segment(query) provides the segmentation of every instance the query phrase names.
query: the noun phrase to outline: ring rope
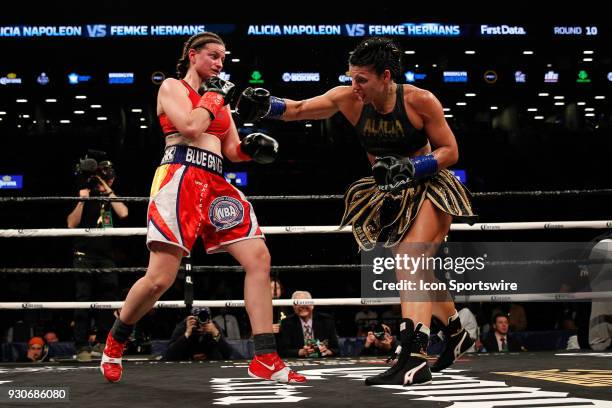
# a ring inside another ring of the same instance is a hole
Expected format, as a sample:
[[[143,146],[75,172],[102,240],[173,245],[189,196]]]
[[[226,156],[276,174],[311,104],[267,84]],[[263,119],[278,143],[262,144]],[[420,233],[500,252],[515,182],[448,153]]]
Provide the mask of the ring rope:
[[[481,192],[473,192],[472,196],[476,198],[519,197],[560,197],[590,195],[608,195],[612,194],[612,189],[571,189],[569,190],[543,190],[521,191]],[[0,203],[11,202],[21,202],[54,201],[58,202],[71,201],[111,201],[134,202],[148,202],[150,197],[85,197],[63,196],[41,196],[39,197],[0,197]],[[288,195],[272,196],[258,195],[256,196],[248,196],[247,199],[253,201],[306,201],[313,200],[317,201],[334,200],[340,200],[345,197],[342,195]]]
[[[147,267],[116,267],[112,268],[0,268],[0,273],[127,273],[146,272]],[[318,264],[316,265],[275,265],[271,266],[271,272],[314,270],[323,270],[327,271],[334,270],[359,270],[363,265],[351,264],[332,264],[328,265]],[[243,272],[244,267],[237,265],[208,265],[204,266],[192,266],[191,271],[196,273],[222,271]]]
[[[519,302],[542,301],[580,301],[612,299],[612,291],[601,291],[599,292],[547,293],[521,294],[475,295],[459,295],[454,298],[455,302]],[[32,301],[30,302],[0,302],[0,310],[43,309],[117,309],[123,306],[124,301],[76,302],[54,302]],[[310,299],[276,299],[272,301],[274,306],[310,305],[317,306],[351,306],[374,305],[392,305],[400,303],[400,298],[332,298]],[[192,306],[224,308],[222,307],[244,307],[244,300],[194,300]],[[184,301],[158,301],[153,308],[184,308],[186,305]]]
[[[612,220],[593,220],[589,221],[546,221],[524,222],[478,223],[473,225],[461,224],[451,224],[451,231],[494,231],[527,230],[570,229],[607,229],[612,228]],[[79,228],[70,229],[66,228],[32,229],[8,229],[0,230],[0,238],[60,237],[71,237],[82,236],[86,237],[99,236],[127,236],[146,235],[147,228],[136,227],[138,228]],[[351,226],[346,226],[341,229],[337,226],[271,226],[261,227],[262,233],[271,235],[286,234],[308,234],[331,233],[348,233],[352,232]]]
[[[6,267],[0,269],[0,274],[7,273],[17,273],[21,274],[38,273],[50,274],[59,273],[143,273],[147,271],[147,267],[121,267],[99,268],[37,267],[26,268],[20,267]],[[534,265],[541,266],[574,265],[581,267],[592,265],[602,265],[612,263],[612,260],[604,259],[550,259],[546,260],[519,260],[485,261],[484,264],[488,267],[521,266],[527,266]],[[361,268],[369,268],[374,265],[346,264],[305,264],[303,265],[274,265],[270,267],[271,272],[291,272],[308,270],[309,271],[334,271],[361,270]],[[191,266],[190,272],[200,273],[209,272],[244,272],[244,268],[239,265],[205,265],[201,266]],[[186,269],[182,268],[179,270],[183,271]]]

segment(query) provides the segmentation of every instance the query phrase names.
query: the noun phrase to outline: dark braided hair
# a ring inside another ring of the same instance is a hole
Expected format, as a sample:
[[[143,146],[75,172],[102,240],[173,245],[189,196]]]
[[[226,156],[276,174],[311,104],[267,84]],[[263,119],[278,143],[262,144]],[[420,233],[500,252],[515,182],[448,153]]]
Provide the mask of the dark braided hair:
[[[401,59],[402,53],[400,49],[391,39],[383,37],[373,37],[364,40],[357,46],[349,58],[349,64],[355,66],[367,67],[371,66],[375,70],[376,74],[381,75],[387,69],[389,70],[393,79],[397,81],[401,76]]]
[[[217,34],[210,32],[203,32],[191,36],[184,44],[182,54],[176,66],[177,71],[176,72],[178,78],[183,78],[186,74],[189,68],[189,50],[194,48],[197,52],[209,43],[216,43],[225,46],[224,42]]]

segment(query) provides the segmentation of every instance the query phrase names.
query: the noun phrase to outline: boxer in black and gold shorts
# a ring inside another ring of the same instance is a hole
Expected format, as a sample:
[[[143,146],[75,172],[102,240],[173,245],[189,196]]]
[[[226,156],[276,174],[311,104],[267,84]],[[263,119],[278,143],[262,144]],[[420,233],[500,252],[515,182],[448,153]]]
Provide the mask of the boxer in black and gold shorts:
[[[348,65],[353,85],[336,87],[319,96],[301,101],[277,98],[262,88],[244,90],[236,109],[246,122],[264,118],[288,121],[326,119],[340,111],[355,128],[372,164],[373,176],[361,179],[351,185],[345,195],[345,211],[341,225],[352,225],[355,239],[362,250],[372,250],[377,243],[392,248],[396,254],[410,254],[412,244],[425,244],[429,249],[436,248],[444,239],[454,218],[473,224],[476,218],[472,210],[469,191],[446,169],[458,161],[458,149],[456,139],[445,118],[442,105],[432,93],[414,86],[396,83],[393,79],[401,76],[401,50],[391,40],[384,38],[365,39],[351,54]],[[453,302],[448,294],[444,299],[430,299],[418,302],[401,297],[402,321],[400,328],[401,349],[396,363],[383,373],[365,380],[368,385],[391,384],[422,384],[432,381],[431,370],[439,371],[449,366],[472,346],[473,341],[463,328]],[[425,358],[432,314],[445,324],[445,347],[431,369]]]

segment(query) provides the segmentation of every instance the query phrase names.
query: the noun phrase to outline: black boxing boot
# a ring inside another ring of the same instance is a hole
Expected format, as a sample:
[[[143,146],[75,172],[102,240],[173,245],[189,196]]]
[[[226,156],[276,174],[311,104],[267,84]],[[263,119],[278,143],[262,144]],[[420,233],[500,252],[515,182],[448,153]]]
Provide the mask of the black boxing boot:
[[[438,358],[431,368],[431,371],[438,372],[449,367],[460,357],[464,354],[474,345],[474,341],[469,335],[469,334],[462,326],[457,311],[455,314],[448,319],[448,325],[442,329],[445,339],[443,349]]]
[[[386,371],[375,376],[366,378],[365,385],[406,385],[426,384],[431,382],[432,376],[427,361],[427,346],[429,338],[429,329],[420,322],[415,328],[412,319],[403,319],[400,328],[400,344],[396,352],[398,358],[395,364]]]

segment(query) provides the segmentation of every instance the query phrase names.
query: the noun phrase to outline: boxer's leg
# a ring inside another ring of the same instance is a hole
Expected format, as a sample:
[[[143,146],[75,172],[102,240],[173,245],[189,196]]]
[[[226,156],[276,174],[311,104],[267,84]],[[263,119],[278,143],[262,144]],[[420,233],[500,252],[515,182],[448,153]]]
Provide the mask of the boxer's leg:
[[[118,382],[121,378],[123,369],[122,368],[121,359],[125,345],[131,334],[135,323],[150,310],[160,297],[173,283],[177,274],[183,254],[183,248],[160,242],[153,242],[150,246],[151,250],[148,268],[146,274],[133,285],[128,294],[119,316],[108,335],[105,349],[102,357],[101,370],[106,379],[110,382]]]
[[[306,383],[306,378],[287,367],[277,354],[275,339],[272,328],[272,300],[270,286],[270,255],[263,239],[247,239],[227,245],[226,250],[244,267],[246,274],[244,288],[244,297],[252,328],[255,348],[255,356],[249,367],[249,374],[254,377],[274,380],[285,383]]]
[[[400,350],[397,362],[388,370],[378,375],[366,379],[366,385],[403,385],[422,384],[431,382],[432,376],[427,361],[427,348],[429,337],[429,329],[432,313],[432,300],[440,300],[435,297],[431,298],[427,292],[410,293],[406,292],[400,293],[402,312],[402,322],[400,326]],[[436,250],[448,232],[452,220],[451,216],[436,209],[429,199],[425,199],[412,225],[400,244],[396,248],[396,254],[413,257],[430,256],[435,255]],[[426,269],[421,269],[414,271],[398,270],[396,272],[398,280],[408,280],[413,281],[433,279],[433,272]]]

